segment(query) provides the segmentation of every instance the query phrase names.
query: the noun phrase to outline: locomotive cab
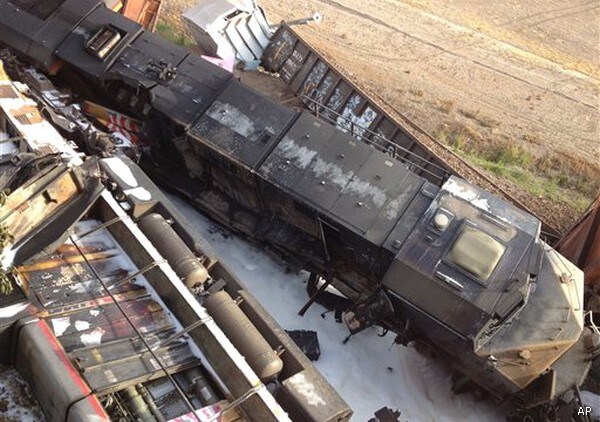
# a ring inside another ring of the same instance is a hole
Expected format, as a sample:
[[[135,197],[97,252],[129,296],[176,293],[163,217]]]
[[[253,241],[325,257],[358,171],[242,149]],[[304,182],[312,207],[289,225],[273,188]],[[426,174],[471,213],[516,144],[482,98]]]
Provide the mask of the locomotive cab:
[[[501,399],[535,384],[536,395],[543,390],[544,399],[548,400],[581,383],[589,368],[583,345],[593,343],[591,331],[584,329],[583,298],[583,273],[540,239],[540,223],[536,218],[458,178],[451,177],[442,187],[414,231],[401,248],[383,279],[383,284],[394,304],[395,310],[419,326],[424,335],[441,350],[452,351],[451,360],[472,378]],[[556,365],[567,364],[573,366],[567,371],[553,371]]]

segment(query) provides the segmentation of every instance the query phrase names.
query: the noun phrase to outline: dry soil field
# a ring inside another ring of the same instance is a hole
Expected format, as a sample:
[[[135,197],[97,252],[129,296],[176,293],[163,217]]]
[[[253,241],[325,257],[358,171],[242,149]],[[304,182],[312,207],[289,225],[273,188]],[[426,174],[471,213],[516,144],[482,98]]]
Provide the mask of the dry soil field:
[[[457,0],[308,0],[289,2],[261,0],[271,22],[307,16],[318,10],[324,17],[322,25],[298,28],[299,32],[326,56],[336,63],[360,85],[376,93],[387,103],[414,121],[443,143],[493,177],[507,181],[526,193],[537,211],[544,209],[547,218],[564,230],[598,193],[600,179],[600,0],[510,0],[502,2]],[[195,0],[165,0],[164,18],[177,37],[181,28],[177,22],[177,13],[193,4]]]

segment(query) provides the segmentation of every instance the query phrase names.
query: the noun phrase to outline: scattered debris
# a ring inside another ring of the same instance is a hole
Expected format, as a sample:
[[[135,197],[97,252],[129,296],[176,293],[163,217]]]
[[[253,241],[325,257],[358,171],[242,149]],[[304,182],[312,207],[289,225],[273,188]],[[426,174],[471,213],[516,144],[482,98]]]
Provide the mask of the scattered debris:
[[[321,353],[318,338],[317,332],[309,330],[285,330],[292,339],[300,348],[305,355],[312,361],[317,361],[319,358]]]
[[[399,421],[400,411],[396,410],[394,411],[388,408],[389,407],[385,407],[375,412],[375,417],[369,420],[369,422],[395,422]]]

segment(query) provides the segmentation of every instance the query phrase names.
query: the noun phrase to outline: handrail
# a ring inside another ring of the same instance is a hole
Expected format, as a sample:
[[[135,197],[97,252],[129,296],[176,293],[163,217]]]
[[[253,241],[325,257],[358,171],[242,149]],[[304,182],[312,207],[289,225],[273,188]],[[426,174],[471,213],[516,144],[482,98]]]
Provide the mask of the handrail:
[[[350,118],[341,114],[329,107],[310,97],[305,94],[301,94],[300,98],[314,104],[314,108],[308,107],[315,115],[337,126],[338,119],[343,119],[350,124],[350,134],[355,137],[400,161],[415,167],[441,181],[445,180],[450,174],[446,169],[439,165],[431,162],[406,148],[399,145],[379,134],[355,122]],[[412,157],[424,162],[426,165],[419,164],[406,157],[399,154],[398,150]],[[365,132],[371,135],[375,138],[384,142],[384,146],[363,135]],[[426,168],[425,165],[433,167],[443,172],[442,176]],[[331,117],[321,112],[323,110],[335,117]],[[356,131],[355,128],[359,128],[360,132]]]

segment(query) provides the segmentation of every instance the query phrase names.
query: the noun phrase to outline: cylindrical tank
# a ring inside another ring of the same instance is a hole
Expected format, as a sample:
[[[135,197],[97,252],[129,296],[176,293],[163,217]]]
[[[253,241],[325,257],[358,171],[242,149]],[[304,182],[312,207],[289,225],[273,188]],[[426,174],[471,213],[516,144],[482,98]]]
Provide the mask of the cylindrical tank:
[[[250,366],[261,380],[265,382],[269,381],[276,377],[281,371],[283,367],[283,362],[227,292],[223,291],[217,291],[204,300],[204,305],[211,316],[227,336],[239,352],[243,355]]]
[[[142,218],[139,222],[139,226],[142,231],[149,239],[160,253],[169,263],[173,268],[177,275],[182,278],[188,288],[196,287],[204,283],[208,277],[208,273],[206,269],[198,260],[194,254],[160,214],[152,213]]]
[[[121,391],[121,395],[125,402],[129,411],[131,412],[136,419],[142,422],[156,422],[155,418],[144,399],[138,392],[134,386],[131,386]]]
[[[207,406],[219,402],[219,398],[205,377],[200,368],[194,367],[184,373],[184,375],[190,384],[190,392],[196,396],[203,406]]]

